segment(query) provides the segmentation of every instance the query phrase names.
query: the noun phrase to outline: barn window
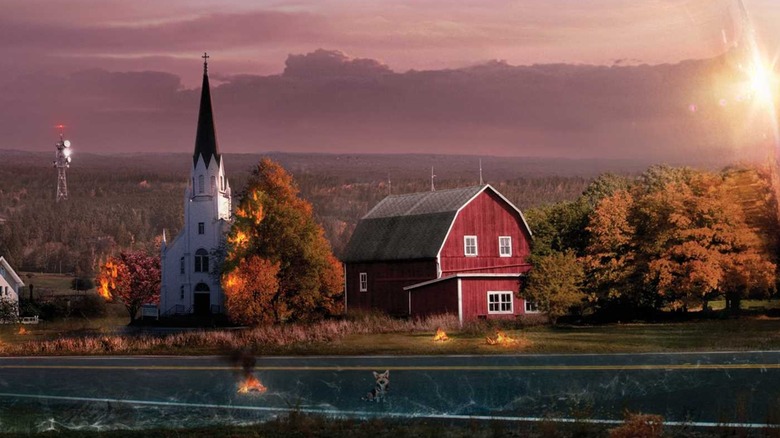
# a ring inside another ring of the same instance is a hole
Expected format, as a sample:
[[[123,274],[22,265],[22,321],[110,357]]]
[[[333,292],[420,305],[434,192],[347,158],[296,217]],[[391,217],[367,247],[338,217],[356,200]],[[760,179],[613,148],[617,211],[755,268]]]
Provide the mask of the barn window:
[[[513,294],[512,292],[505,292],[488,292],[488,313],[492,314],[513,313],[513,302],[512,298]]]
[[[512,257],[512,241],[511,236],[499,236],[499,255],[502,257]]]
[[[198,249],[195,254],[195,272],[209,272],[209,257],[208,252],[204,249]]]
[[[362,292],[366,292],[368,288],[368,286],[367,273],[363,272],[362,271],[359,275],[360,289],[358,289]]]
[[[531,301],[525,300],[525,313],[538,313],[539,311],[538,307],[535,303]]]
[[[477,245],[477,236],[464,236],[464,252],[465,256],[478,256]]]

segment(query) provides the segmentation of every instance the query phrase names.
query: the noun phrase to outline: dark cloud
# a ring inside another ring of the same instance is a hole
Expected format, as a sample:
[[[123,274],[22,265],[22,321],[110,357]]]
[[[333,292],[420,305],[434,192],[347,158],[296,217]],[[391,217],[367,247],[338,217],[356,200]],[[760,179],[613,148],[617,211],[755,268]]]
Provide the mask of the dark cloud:
[[[737,78],[733,64],[725,57],[666,65],[613,66],[559,65],[512,66],[499,61],[462,69],[394,72],[377,60],[352,58],[338,51],[319,50],[305,55],[289,55],[283,74],[267,76],[246,75],[227,77],[212,89],[221,147],[230,152],[289,151],[390,153],[395,152],[462,153],[531,156],[679,159],[695,160],[696,156],[734,153],[754,155],[768,131],[751,119],[751,101],[737,99],[727,86]],[[191,149],[194,137],[199,89],[184,89],[176,76],[157,72],[115,73],[98,70],[88,70],[65,76],[47,75],[29,76],[8,85],[0,96],[0,130],[7,134],[5,148],[39,149],[51,143],[54,133],[47,129],[62,119],[74,127],[73,141],[87,151],[179,151]]]

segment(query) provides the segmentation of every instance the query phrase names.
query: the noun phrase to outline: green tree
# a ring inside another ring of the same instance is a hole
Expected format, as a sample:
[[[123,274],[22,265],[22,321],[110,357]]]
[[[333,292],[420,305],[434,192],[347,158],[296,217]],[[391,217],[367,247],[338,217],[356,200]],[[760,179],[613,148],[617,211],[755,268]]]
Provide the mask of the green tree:
[[[532,262],[534,266],[528,276],[525,284],[521,291],[521,297],[536,304],[540,310],[546,313],[552,323],[556,324],[559,318],[582,306],[586,296],[581,288],[584,277],[584,270],[574,251],[568,250],[564,252],[553,252],[544,256],[534,257]]]
[[[94,284],[91,278],[85,277],[76,277],[71,280],[71,289],[77,291],[86,291],[93,288]]]
[[[311,204],[300,198],[298,190],[292,178],[280,165],[267,158],[260,161],[250,177],[236,211],[234,222],[228,237],[228,246],[223,267],[222,282],[228,302],[238,300],[238,295],[251,296],[258,302],[255,319],[245,315],[230,317],[247,322],[259,323],[268,321],[268,315],[273,314],[275,321],[298,320],[311,320],[338,313],[342,307],[343,287],[343,276],[340,263],[333,255],[322,228],[314,219]],[[256,290],[249,294],[231,285],[240,284],[242,263],[250,265],[267,273],[278,269],[275,275],[279,286],[273,291],[269,290],[270,281],[263,281],[261,290]]]

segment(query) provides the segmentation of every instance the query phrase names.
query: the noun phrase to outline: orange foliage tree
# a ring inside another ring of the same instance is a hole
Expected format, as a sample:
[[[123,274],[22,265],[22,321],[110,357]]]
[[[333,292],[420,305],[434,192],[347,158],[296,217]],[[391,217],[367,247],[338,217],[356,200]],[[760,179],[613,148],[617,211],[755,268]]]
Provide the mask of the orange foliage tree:
[[[233,225],[227,239],[227,247],[222,272],[222,282],[228,314],[235,321],[250,324],[254,324],[292,320],[311,320],[338,313],[342,307],[343,289],[343,275],[340,262],[333,255],[322,228],[314,219],[311,204],[301,198],[291,175],[278,164],[266,158],[259,162],[248,181],[236,211]],[[254,272],[259,278],[253,281],[243,271]]]
[[[131,324],[135,321],[138,311],[143,304],[155,304],[159,303],[161,277],[159,256],[150,256],[141,252],[121,252],[118,256],[110,257],[100,268],[95,282],[98,286],[98,291],[108,302],[118,298],[125,306],[129,314]]]
[[[740,299],[748,295],[766,295],[774,290],[776,267],[758,235],[747,223],[744,209],[733,188],[725,184],[723,176],[689,169],[653,168],[631,192],[619,191],[601,201],[590,218],[589,230],[591,238],[585,257],[591,290],[599,292],[602,300],[629,298],[636,305],[668,306],[681,309],[701,305],[714,298],[724,296],[731,307],[738,308]]]

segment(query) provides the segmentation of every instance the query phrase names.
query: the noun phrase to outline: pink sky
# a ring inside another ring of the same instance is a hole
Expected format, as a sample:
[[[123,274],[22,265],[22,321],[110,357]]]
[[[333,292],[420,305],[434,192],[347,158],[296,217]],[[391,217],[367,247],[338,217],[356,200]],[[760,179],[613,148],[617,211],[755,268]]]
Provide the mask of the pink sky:
[[[362,91],[347,95],[314,89],[308,104],[305,95],[295,95],[295,104],[281,105],[286,118],[265,106],[285,99],[242,101],[241,85],[255,88],[283,73],[279,88],[302,78],[289,69],[298,60],[298,70],[316,77],[320,67],[333,74],[333,61],[357,69],[356,59],[366,59],[363,67],[391,73],[408,87],[413,83],[430,88],[439,84],[407,73],[411,69],[422,71],[462,69],[500,60],[511,66],[554,63],[569,64],[619,65],[660,64],[721,55],[740,31],[734,20],[736,3],[730,0],[534,0],[512,1],[482,0],[315,0],[287,1],[189,0],[154,1],[56,0],[5,0],[0,18],[0,86],[5,91],[0,99],[0,125],[9,143],[0,147],[31,150],[48,149],[52,136],[47,127],[61,121],[69,123],[83,150],[108,152],[127,149],[158,150],[182,151],[191,148],[194,132],[194,97],[201,73],[199,56],[206,50],[211,56],[210,70],[214,91],[220,141],[224,151],[276,150],[305,151],[316,149],[300,132],[322,136],[323,152],[410,152],[430,144],[433,152],[472,152],[478,138],[485,138],[485,151],[503,155],[548,155],[572,153],[558,143],[576,141],[576,135],[562,135],[566,120],[555,120],[555,111],[525,118],[522,123],[475,122],[469,142],[458,141],[463,135],[436,135],[449,129],[447,119],[458,119],[443,108],[440,116],[431,108],[426,117],[407,120],[385,108],[373,115],[365,113],[374,94]],[[744,0],[766,53],[773,57],[780,45],[780,1],[773,0]],[[592,149],[577,155],[598,156],[599,138],[606,138],[605,154],[619,153],[618,141],[631,142],[630,130],[622,125],[611,132],[600,133],[588,141]],[[257,133],[257,145],[248,139],[253,120],[245,114],[285,119]],[[368,99],[351,103],[363,121],[359,128],[348,122],[350,101],[334,110],[320,100],[326,94],[331,100]],[[362,83],[366,76],[352,72],[341,80]],[[329,114],[320,118],[306,109],[318,105]],[[656,126],[658,119],[633,120],[634,125]],[[392,132],[404,131],[388,137],[383,119],[392,121]],[[572,115],[572,129],[588,117]],[[495,101],[484,104],[498,112],[503,106]],[[520,150],[513,145],[515,138],[527,139]],[[562,105],[569,105],[564,97],[551,96]],[[377,104],[388,105],[387,96],[378,98]],[[436,95],[421,105],[435,105]],[[336,61],[322,55],[340,53]],[[286,130],[299,130],[297,135],[284,135]],[[598,121],[610,130],[607,117]],[[455,131],[464,128],[460,119]]]

